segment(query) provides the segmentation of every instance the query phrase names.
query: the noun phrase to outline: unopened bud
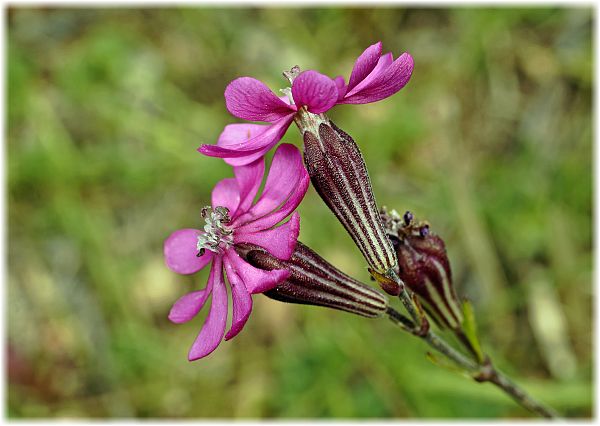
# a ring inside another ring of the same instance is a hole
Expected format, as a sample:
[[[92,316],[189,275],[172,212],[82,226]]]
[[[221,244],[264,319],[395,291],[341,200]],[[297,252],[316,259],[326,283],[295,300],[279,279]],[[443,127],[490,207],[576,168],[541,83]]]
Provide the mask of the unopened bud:
[[[380,214],[394,243],[398,259],[399,276],[411,290],[417,294],[427,312],[441,325],[457,330],[461,327],[463,317],[459,302],[453,286],[450,265],[444,242],[439,236],[431,233],[429,223],[416,221],[409,211],[402,218],[394,211],[388,212],[384,209]]]
[[[289,260],[283,261],[270,254],[260,247],[244,245],[244,256],[247,261],[254,266],[265,270],[280,269],[287,269],[291,272],[288,279],[271,290],[264,293],[267,297],[284,302],[322,306],[341,310],[367,317],[379,317],[386,313],[388,303],[386,296],[369,286],[365,285],[343,273],[322,258],[312,250],[298,241],[294,252]]]
[[[395,253],[380,219],[366,166],[358,147],[352,138],[323,115],[318,116],[305,112],[296,120],[304,136],[304,154],[305,163],[313,185],[318,193],[346,229],[367,261],[372,270],[384,275],[396,267]]]

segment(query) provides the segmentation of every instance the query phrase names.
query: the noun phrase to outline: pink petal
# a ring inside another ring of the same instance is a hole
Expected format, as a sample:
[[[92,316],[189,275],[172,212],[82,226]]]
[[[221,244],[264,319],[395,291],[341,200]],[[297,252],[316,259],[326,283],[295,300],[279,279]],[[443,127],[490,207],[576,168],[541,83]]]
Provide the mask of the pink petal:
[[[236,147],[244,146],[246,143],[260,134],[265,132],[271,125],[269,124],[258,124],[236,123],[232,124],[226,125],[223,131],[220,135],[217,141],[217,145],[226,148],[231,147],[235,148]]]
[[[289,105],[292,105],[290,98],[286,95],[282,96],[279,96],[278,98],[285,103]]]
[[[263,83],[251,77],[242,77],[232,81],[227,87],[225,91],[226,107],[233,115],[239,118],[251,121],[259,121],[274,122],[296,109],[281,100]]]
[[[342,76],[338,76],[334,78],[334,81],[337,87],[338,91],[338,101],[342,99],[343,98],[347,91],[347,86],[345,85],[345,81],[343,77]]]
[[[293,252],[298,238],[300,217],[298,212],[294,212],[288,222],[276,228],[257,232],[244,232],[243,228],[237,231],[235,235],[235,243],[242,242],[254,244],[264,248],[273,255],[283,260],[289,259]]]
[[[240,188],[240,202],[236,214],[238,216],[248,210],[252,204],[263,179],[265,165],[263,157],[247,165],[243,166],[234,167],[234,172],[238,187]]]
[[[207,251],[203,256],[197,258],[197,239],[201,231],[194,229],[182,229],[172,233],[165,241],[163,250],[166,265],[175,272],[181,274],[192,274],[198,271],[211,261],[213,257],[211,252]]]
[[[338,90],[335,82],[330,78],[313,70],[309,70],[301,73],[294,81],[292,85],[292,95],[295,102],[298,107],[306,105],[309,111],[316,114],[325,112],[331,108],[336,104],[338,97]]]
[[[292,113],[282,118],[271,125],[266,127],[262,133],[258,133],[252,138],[248,140],[244,139],[235,144],[232,139],[228,139],[227,146],[211,145],[203,145],[197,150],[202,153],[209,156],[224,158],[227,163],[233,166],[245,165],[250,163],[261,157],[273,147],[284,135],[293,120],[294,114]],[[227,126],[223,133],[227,131]]]
[[[236,336],[243,328],[252,310],[252,299],[243,282],[236,272],[233,266],[225,259],[225,270],[231,287],[233,307],[232,322],[231,327],[225,336],[225,340],[229,340]]]
[[[357,88],[355,93],[349,92],[340,103],[351,104],[361,104],[375,102],[386,98],[397,92],[405,86],[411,77],[414,65],[413,59],[408,53],[404,53],[390,65],[384,69],[363,87]]]
[[[369,85],[373,80],[381,74],[385,72],[388,67],[393,63],[393,56],[391,52],[389,52],[381,56],[376,66],[369,75],[355,86],[352,90],[348,90],[345,97],[348,97],[359,92]]]
[[[348,85],[348,90],[352,90],[355,86],[367,77],[373,70],[377,64],[380,58],[382,49],[382,42],[378,42],[368,47],[368,48],[357,58],[350,77]]]
[[[290,272],[286,270],[281,270],[275,269],[271,271],[262,270],[254,267],[241,258],[234,250],[228,250],[225,255],[227,260],[242,280],[247,290],[251,294],[260,293],[271,289],[288,278],[290,274]]]
[[[220,206],[228,208],[230,213],[230,218],[236,213],[240,200],[240,191],[236,179],[232,178],[226,178],[218,182],[213,189],[211,198],[213,208]]]
[[[308,179],[308,174],[303,164],[301,155],[298,148],[290,144],[282,144],[278,148],[274,155],[272,163],[266,181],[263,191],[256,204],[250,208],[248,212],[238,217],[235,222],[237,227],[266,215],[272,212],[287,201],[290,197],[297,193],[303,187],[301,184],[304,178]],[[307,188],[304,188],[303,196]]]
[[[271,145],[254,149],[240,150],[234,150],[220,147],[216,145],[203,145],[197,150],[201,153],[208,156],[222,158],[228,165],[235,166],[240,166],[248,164],[264,156],[281,138],[273,140]]]
[[[195,291],[187,294],[178,299],[172,307],[168,316],[169,320],[175,323],[183,323],[188,321],[195,317],[201,309],[206,301],[212,290],[212,282],[211,280],[204,290]]]
[[[217,256],[214,261],[209,278],[209,285],[212,285],[212,295],[211,308],[208,316],[200,332],[190,350],[188,356],[189,362],[206,356],[213,352],[222,340],[225,331],[228,307],[227,293],[223,279],[222,264],[222,260],[221,256]]]
[[[243,225],[240,232],[251,232],[268,229],[279,223],[295,210],[302,200],[307,190],[310,180],[307,174],[306,176],[301,179],[297,187],[288,199],[277,211]]]

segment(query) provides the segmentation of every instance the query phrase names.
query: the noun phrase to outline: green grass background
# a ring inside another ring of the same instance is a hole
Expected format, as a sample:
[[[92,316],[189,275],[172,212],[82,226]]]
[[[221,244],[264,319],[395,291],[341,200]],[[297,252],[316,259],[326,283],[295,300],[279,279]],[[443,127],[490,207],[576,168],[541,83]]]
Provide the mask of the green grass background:
[[[164,267],[161,243],[175,229],[200,226],[199,208],[208,203],[211,186],[232,172],[222,161],[195,152],[200,143],[214,143],[224,125],[236,121],[225,109],[223,91],[228,82],[241,75],[255,76],[276,90],[287,85],[280,73],[294,65],[348,78],[355,57],[377,40],[396,55],[408,50],[415,59],[414,75],[406,88],[390,99],[371,105],[338,107],[329,115],[361,145],[379,204],[427,218],[447,243],[457,289],[474,302],[485,350],[523,386],[567,416],[588,417],[592,415],[592,123],[592,8],[535,8],[527,9],[279,8],[65,9],[13,7],[8,12],[8,138],[7,143],[8,221],[8,413],[9,417],[396,418],[502,418],[531,416],[490,385],[477,384],[431,363],[424,355],[428,347],[383,319],[373,320],[321,308],[283,304],[259,295],[245,330],[206,359],[189,364],[185,356],[206,315],[184,325],[170,324],[166,314],[178,296],[205,285],[207,273],[183,278]],[[311,187],[301,207],[301,239],[347,273],[368,282],[365,261]],[[292,126],[283,140],[300,145],[300,135]]]

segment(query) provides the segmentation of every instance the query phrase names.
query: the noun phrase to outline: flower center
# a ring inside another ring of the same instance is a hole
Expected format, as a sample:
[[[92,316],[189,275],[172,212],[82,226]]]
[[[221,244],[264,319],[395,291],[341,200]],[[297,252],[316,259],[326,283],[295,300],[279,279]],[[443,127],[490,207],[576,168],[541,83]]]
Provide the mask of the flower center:
[[[201,214],[205,221],[204,232],[198,236],[197,248],[198,252],[197,256],[199,257],[203,255],[207,249],[216,253],[221,253],[233,245],[233,230],[225,225],[231,221],[229,214],[229,209],[218,205],[215,209],[207,206],[202,208]]]

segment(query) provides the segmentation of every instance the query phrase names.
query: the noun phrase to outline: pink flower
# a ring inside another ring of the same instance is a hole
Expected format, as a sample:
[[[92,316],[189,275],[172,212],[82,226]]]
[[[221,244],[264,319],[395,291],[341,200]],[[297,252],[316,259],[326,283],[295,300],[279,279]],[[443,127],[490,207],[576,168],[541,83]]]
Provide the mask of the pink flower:
[[[275,153],[262,194],[254,204],[253,201],[263,179],[264,171],[264,160],[260,159],[244,166],[234,167],[235,178],[222,179],[212,191],[212,207],[202,208],[202,215],[206,222],[203,230],[183,229],[174,232],[165,241],[164,254],[167,267],[180,274],[194,274],[212,262],[207,288],[186,294],[174,304],[168,318],[175,323],[187,322],[197,315],[212,293],[212,303],[209,314],[188,355],[190,361],[206,356],[216,349],[225,334],[225,341],[240,333],[249,316],[252,308],[251,294],[267,291],[288,278],[289,270],[278,270],[266,271],[253,267],[237,254],[234,246],[239,243],[251,243],[262,247],[278,258],[285,260],[290,258],[295,247],[299,231],[299,215],[295,211],[286,223],[276,226],[293,212],[303,198],[308,186],[309,178],[303,165],[300,151],[291,144],[282,144]],[[233,317],[230,330],[225,333],[228,307],[228,299],[223,270],[230,284],[233,306]]]
[[[239,118],[250,121],[260,121],[270,123],[265,125],[240,123],[227,125],[219,137],[216,145],[202,145],[198,150],[206,155],[223,158],[232,166],[247,164],[263,156],[281,139],[300,110],[304,109],[313,114],[324,113],[337,104],[361,104],[379,101],[392,95],[404,87],[411,77],[413,66],[413,58],[406,52],[394,61],[391,52],[381,56],[382,46],[380,41],[365,50],[356,61],[347,85],[341,76],[332,79],[313,70],[301,72],[293,81],[288,100],[277,97],[265,84],[251,77],[242,77],[230,82],[225,91],[226,106],[230,113]]]
[[[225,91],[226,108],[236,117],[251,121],[261,121],[271,123],[267,125],[253,124],[233,124],[227,125],[218,140],[216,145],[202,145],[198,150],[206,155],[224,158],[227,163],[233,166],[247,164],[265,155],[283,136],[294,119],[295,113],[304,106],[311,113],[317,114],[327,111],[336,104],[339,96],[338,88],[332,79],[313,70],[302,72],[294,81],[291,88],[291,94],[295,103],[286,102],[278,97],[263,83],[251,77],[242,77],[230,82]]]
[[[341,76],[334,78],[339,92],[338,104],[363,104],[375,102],[386,98],[401,90],[408,82],[412,74],[414,65],[413,58],[406,52],[394,61],[391,52],[381,55],[382,49],[382,43],[378,42],[367,48],[357,59],[354,66],[347,86]]]

